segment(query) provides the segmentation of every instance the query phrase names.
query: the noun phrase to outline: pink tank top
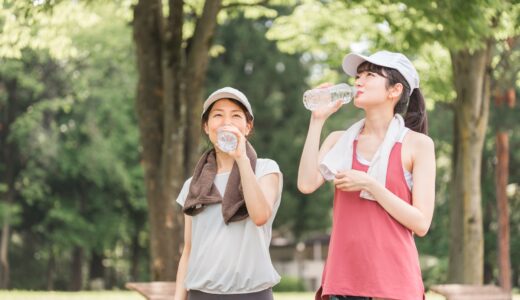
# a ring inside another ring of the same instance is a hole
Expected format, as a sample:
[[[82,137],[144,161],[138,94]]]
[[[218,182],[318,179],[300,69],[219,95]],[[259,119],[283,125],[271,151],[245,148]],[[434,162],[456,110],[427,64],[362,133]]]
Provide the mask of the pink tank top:
[[[333,211],[333,224],[327,261],[323,273],[321,288],[316,295],[316,299],[328,299],[328,295],[345,295],[375,297],[388,299],[411,300],[424,299],[424,290],[418,256],[412,232],[387,213],[377,202],[360,198],[360,192],[345,192],[336,189],[334,198]],[[401,158],[401,150],[402,144],[398,142],[394,146],[390,154],[386,182],[386,188],[403,200],[411,205],[412,201],[412,196],[405,179]],[[369,167],[360,163],[356,157],[357,140],[354,145],[352,169],[366,172]]]

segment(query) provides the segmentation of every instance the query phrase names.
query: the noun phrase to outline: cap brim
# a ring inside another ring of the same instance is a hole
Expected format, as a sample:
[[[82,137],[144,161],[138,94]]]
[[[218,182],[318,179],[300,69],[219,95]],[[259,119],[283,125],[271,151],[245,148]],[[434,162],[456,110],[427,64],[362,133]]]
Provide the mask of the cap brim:
[[[231,92],[221,91],[223,92],[219,92],[212,95],[204,102],[203,106],[203,110],[201,116],[205,113],[208,108],[215,102],[221,99],[232,99],[242,103],[249,113],[254,120],[254,116],[251,108],[249,103],[245,103],[239,96]]]
[[[221,92],[211,96],[212,97],[208,99],[208,107],[213,103],[218,100],[223,99],[232,99],[242,102],[238,96],[232,93],[228,92]]]
[[[357,74],[357,69],[360,64],[366,61],[368,61],[368,57],[359,54],[351,53],[344,57],[342,65],[344,72],[348,75],[352,76],[356,76]]]

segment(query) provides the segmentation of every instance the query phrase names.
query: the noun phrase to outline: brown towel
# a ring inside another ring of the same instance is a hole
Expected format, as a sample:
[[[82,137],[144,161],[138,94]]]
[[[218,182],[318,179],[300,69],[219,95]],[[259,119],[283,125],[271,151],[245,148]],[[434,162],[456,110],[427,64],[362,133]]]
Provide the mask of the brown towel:
[[[203,154],[196,166],[194,171],[187,198],[184,205],[183,211],[185,214],[193,216],[201,212],[205,206],[222,202],[222,212],[225,223],[242,220],[248,217],[248,213],[244,198],[240,180],[240,176],[237,164],[234,162],[226,187],[223,198],[214,184],[214,180],[217,173],[217,167],[215,150],[212,149]],[[256,166],[257,154],[249,142],[246,142],[246,154],[250,161],[252,169],[255,170]]]

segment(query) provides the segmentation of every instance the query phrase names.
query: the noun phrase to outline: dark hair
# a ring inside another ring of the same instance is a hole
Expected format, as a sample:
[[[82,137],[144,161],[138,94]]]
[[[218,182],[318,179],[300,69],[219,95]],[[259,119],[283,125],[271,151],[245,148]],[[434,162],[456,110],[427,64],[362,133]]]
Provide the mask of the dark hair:
[[[252,116],[244,105],[239,101],[235,99],[227,98],[221,98],[223,99],[227,99],[238,105],[240,108],[244,113],[246,117],[246,122],[249,124],[253,125],[253,116]],[[209,116],[209,114],[211,111],[216,102],[217,102],[222,99],[219,99],[211,104],[206,110],[203,114],[201,118],[201,128],[204,128],[204,125],[208,122]],[[249,135],[251,135],[253,129],[252,125]]]
[[[376,73],[386,78],[387,79],[387,83],[386,87],[388,88],[398,83],[403,84],[403,90],[399,100],[394,107],[394,114],[398,113],[404,116],[405,126],[417,132],[427,134],[428,130],[428,122],[424,98],[419,88],[414,89],[410,96],[410,86],[404,77],[398,70],[377,65],[376,65],[366,61],[358,66],[357,71],[359,73],[366,71]]]

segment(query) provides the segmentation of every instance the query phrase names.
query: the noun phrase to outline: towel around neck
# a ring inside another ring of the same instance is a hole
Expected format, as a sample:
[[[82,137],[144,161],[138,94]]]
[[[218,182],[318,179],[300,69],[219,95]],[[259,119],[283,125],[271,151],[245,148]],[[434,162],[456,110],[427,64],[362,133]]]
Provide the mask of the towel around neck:
[[[222,213],[225,223],[243,220],[249,216],[245,202],[240,179],[240,175],[238,165],[234,163],[227,183],[224,195],[222,196],[215,185],[214,181],[217,171],[216,153],[214,148],[204,153],[199,160],[195,168],[189,190],[183,210],[185,214],[192,216],[196,215],[204,210],[205,206],[213,204],[222,203]],[[254,149],[250,143],[246,141],[246,154],[250,161],[252,169],[255,170],[256,166],[257,155]]]
[[[324,157],[320,163],[319,169],[325,180],[333,180],[337,172],[352,169],[353,149],[353,143],[363,128],[365,123],[365,118],[354,124],[346,130],[336,143]],[[404,121],[401,115],[395,114],[389,125],[383,141],[377,150],[373,157],[367,173],[374,178],[385,187],[389,155],[394,145],[398,141],[404,130],[408,130],[405,126]],[[376,200],[369,192],[363,190],[360,197],[370,200]]]

